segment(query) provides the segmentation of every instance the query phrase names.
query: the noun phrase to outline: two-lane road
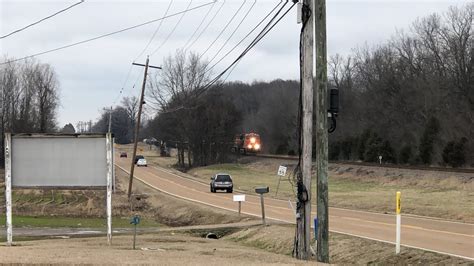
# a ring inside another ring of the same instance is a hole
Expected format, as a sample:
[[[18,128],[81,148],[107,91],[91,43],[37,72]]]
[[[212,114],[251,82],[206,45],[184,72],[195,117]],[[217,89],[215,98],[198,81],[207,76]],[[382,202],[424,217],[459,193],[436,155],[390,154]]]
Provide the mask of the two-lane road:
[[[408,246],[456,256],[474,260],[474,225],[470,224],[432,219],[422,217],[402,216],[402,231],[401,240],[402,246]],[[209,193],[209,185],[177,175],[163,168],[151,167],[135,168],[134,177],[158,190],[177,197],[211,206],[236,212],[237,205],[232,198],[232,194],[222,193]],[[391,243],[395,243],[395,216],[391,215],[334,208],[330,208],[329,225],[330,231],[352,235]],[[295,223],[295,216],[287,201],[265,198],[265,210],[266,218],[289,223]],[[246,195],[246,201],[242,205],[242,213],[260,217],[261,213],[260,206],[260,198],[256,195]],[[130,165],[130,159],[117,158],[115,164],[128,173]]]

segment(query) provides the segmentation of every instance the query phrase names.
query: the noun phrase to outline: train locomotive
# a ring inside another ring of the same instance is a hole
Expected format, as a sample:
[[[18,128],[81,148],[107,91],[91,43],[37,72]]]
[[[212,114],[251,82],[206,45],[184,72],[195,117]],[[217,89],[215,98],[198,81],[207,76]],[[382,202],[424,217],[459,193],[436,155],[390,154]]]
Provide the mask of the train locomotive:
[[[234,143],[232,149],[233,152],[244,154],[253,153],[258,153],[261,151],[262,147],[260,136],[259,134],[253,133],[244,133],[240,134],[237,134],[234,139]]]

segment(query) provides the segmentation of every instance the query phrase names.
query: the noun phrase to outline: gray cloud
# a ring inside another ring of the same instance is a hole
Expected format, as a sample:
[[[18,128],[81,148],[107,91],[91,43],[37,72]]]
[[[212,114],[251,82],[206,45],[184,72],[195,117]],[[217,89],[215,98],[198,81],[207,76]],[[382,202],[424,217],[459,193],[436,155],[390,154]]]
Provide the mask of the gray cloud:
[[[74,123],[80,120],[96,119],[102,107],[111,105],[118,94],[132,61],[144,47],[158,24],[157,23],[82,45],[38,57],[39,61],[51,64],[57,72],[61,85],[61,98],[62,106],[59,110],[59,121],[61,125],[70,122]],[[0,53],[15,57],[21,57],[110,32],[162,16],[169,2],[165,1],[97,1],[87,1],[65,13],[22,32],[0,41]],[[417,18],[436,12],[445,12],[450,5],[461,5],[469,2],[460,0],[438,1],[419,0],[415,1],[394,0],[364,1],[328,1],[328,54],[340,53],[346,55],[355,47],[363,44],[374,45],[387,40],[394,34],[396,29],[406,28]],[[300,25],[296,24],[296,13],[293,9],[286,18],[260,43],[239,64],[228,80],[245,80],[298,79],[298,42]],[[65,7],[76,1],[10,1],[0,0],[0,33],[5,34]],[[160,65],[163,57],[172,53],[186,42],[209,7],[204,8],[187,14],[173,36],[151,59],[151,64]],[[202,52],[212,41],[242,2],[228,0],[222,11],[200,40],[192,47],[195,52]],[[223,55],[232,47],[274,6],[277,1],[258,1],[248,18],[217,58]],[[174,17],[164,21],[161,29],[149,49],[138,61],[144,61],[146,54],[154,50],[171,30],[179,17]],[[138,84],[132,92],[131,88],[137,79],[139,85],[142,77],[142,68],[134,67],[123,95],[138,94]],[[242,16],[243,11],[205,56],[211,57],[216,53]],[[213,73],[218,73],[237,56],[245,46],[241,46],[217,66]],[[174,1],[170,13],[181,11],[188,5],[189,1]],[[193,6],[208,2],[207,1],[193,1]],[[253,1],[249,0],[243,10],[247,10]],[[242,44],[249,44],[250,39]]]

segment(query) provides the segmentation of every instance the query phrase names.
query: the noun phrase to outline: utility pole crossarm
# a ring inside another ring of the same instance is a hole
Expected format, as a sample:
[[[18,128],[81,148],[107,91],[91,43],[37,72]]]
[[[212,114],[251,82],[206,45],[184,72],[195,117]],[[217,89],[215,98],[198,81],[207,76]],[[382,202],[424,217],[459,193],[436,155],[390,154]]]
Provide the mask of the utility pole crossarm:
[[[148,66],[149,68],[162,69],[162,67],[155,66],[149,65]],[[143,67],[147,67],[147,65],[136,63],[132,63],[132,65],[143,66]]]

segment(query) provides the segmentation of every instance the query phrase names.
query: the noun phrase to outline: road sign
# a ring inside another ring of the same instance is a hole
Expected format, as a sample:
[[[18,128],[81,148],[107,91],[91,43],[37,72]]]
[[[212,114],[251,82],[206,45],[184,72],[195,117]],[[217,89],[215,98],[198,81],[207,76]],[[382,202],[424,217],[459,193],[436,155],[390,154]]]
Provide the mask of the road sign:
[[[245,195],[233,195],[233,200],[234,202],[238,202],[245,201]]]
[[[280,165],[277,173],[279,176],[284,176],[286,175],[287,167],[283,166]]]
[[[135,216],[134,215],[130,221],[130,224],[138,225],[140,222],[140,216],[136,215]]]

